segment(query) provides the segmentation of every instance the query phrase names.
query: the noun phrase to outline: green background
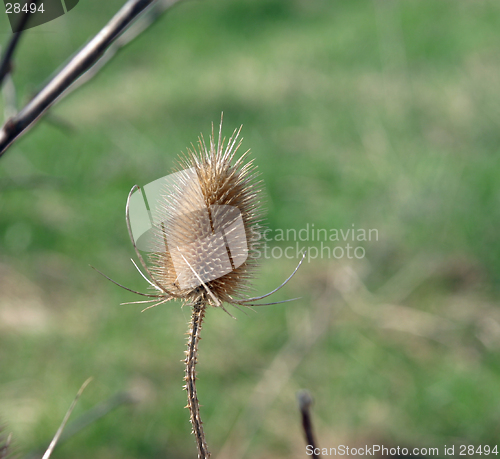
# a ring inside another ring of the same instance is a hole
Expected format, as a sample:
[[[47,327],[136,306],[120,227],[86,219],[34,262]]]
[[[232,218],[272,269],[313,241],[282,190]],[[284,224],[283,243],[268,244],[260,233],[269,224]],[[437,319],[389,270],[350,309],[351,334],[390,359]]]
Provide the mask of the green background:
[[[52,457],[93,458],[194,458],[197,454],[188,419],[182,364],[189,310],[174,301],[140,314],[140,305],[118,305],[140,299],[110,283],[89,267],[90,263],[128,287],[145,291],[147,286],[129,260],[134,254],[125,226],[124,207],[129,189],[168,174],[182,152],[224,114],[224,135],[243,124],[243,149],[250,148],[265,185],[267,226],[274,230],[307,227],[331,229],[378,229],[378,240],[363,242],[365,258],[317,259],[305,263],[292,281],[272,298],[278,300],[301,296],[296,302],[260,308],[245,315],[231,307],[237,321],[215,308],[208,311],[200,345],[198,389],[208,442],[214,458],[306,458],[295,394],[304,387],[314,396],[313,416],[319,445],[437,447],[463,444],[494,445],[500,439],[500,237],[500,33],[500,4],[496,1],[435,0],[375,1],[280,0],[210,0],[181,2],[121,52],[92,81],[54,107],[48,116],[14,145],[0,161],[0,416],[21,455],[42,447],[52,437],[82,382],[93,376],[71,419],[126,390],[137,402],[119,407],[60,445]],[[14,79],[19,105],[24,105],[45,80],[102,27],[123,2],[87,0],[62,17],[26,32],[15,57]],[[288,276],[298,260],[264,258],[253,288],[256,295],[270,291]],[[0,41],[5,44],[10,37],[7,16],[0,13]],[[283,248],[296,242],[271,242]]]

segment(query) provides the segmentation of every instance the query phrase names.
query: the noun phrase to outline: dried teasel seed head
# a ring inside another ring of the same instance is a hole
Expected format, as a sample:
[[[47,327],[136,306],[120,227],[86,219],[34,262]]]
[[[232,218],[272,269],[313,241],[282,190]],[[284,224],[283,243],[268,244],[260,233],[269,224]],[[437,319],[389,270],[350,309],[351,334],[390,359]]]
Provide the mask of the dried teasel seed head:
[[[180,159],[178,169],[164,185],[155,208],[156,214],[154,220],[161,223],[154,226],[152,233],[152,250],[150,254],[151,272],[156,282],[177,297],[194,304],[199,301],[218,306],[225,302],[234,304],[235,296],[248,291],[257,261],[251,257],[251,246],[260,238],[263,213],[261,202],[261,182],[252,160],[247,160],[249,150],[237,159],[236,154],[241,144],[238,139],[241,129],[235,130],[227,142],[221,137],[222,121],[216,141],[213,126],[208,145],[201,134],[196,147],[192,145]]]

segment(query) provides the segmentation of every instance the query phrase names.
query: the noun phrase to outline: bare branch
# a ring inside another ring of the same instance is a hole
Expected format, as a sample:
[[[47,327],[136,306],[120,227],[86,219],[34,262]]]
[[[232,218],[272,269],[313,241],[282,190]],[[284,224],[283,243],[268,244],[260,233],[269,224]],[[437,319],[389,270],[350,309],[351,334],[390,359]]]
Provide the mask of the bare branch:
[[[13,34],[5,50],[5,54],[4,54],[0,63],[0,86],[1,88],[4,78],[12,71],[12,59],[16,48],[18,44],[25,27],[30,16],[29,9],[23,13],[23,14],[18,25],[18,31]]]
[[[69,86],[58,98],[55,103],[68,95],[92,79],[119,51],[153,24],[161,15],[161,14],[181,0],[159,0],[146,14],[142,16],[121,35],[105,52],[94,65]]]
[[[157,0],[129,0],[98,34],[77,53],[22,110],[18,114],[7,121],[0,131],[0,158],[6,150],[18,137],[26,132],[69,87],[83,74],[90,69],[103,55],[112,43],[116,41],[122,32],[147,8],[157,2]],[[164,10],[176,2],[175,1],[165,2]]]

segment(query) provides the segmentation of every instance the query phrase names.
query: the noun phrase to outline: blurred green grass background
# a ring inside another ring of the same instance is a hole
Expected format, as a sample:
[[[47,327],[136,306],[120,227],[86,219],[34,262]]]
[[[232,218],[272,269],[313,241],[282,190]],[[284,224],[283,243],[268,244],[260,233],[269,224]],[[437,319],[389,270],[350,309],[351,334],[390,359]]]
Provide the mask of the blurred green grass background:
[[[224,113],[224,134],[243,124],[244,149],[250,148],[265,184],[268,228],[277,228],[378,229],[378,240],[359,244],[367,250],[364,259],[316,259],[304,264],[294,280],[274,297],[278,300],[300,296],[297,302],[257,309],[258,314],[234,312],[236,321],[219,310],[209,310],[200,346],[199,393],[208,441],[214,457],[299,458],[306,456],[295,399],[296,390],[307,387],[315,398],[314,419],[319,446],[379,444],[424,447],[458,444],[498,444],[500,433],[500,237],[500,53],[500,3],[492,1],[447,1],[207,0],[180,3],[120,53],[94,80],[57,105],[48,117],[14,145],[0,161],[0,415],[21,454],[38,449],[52,437],[78,389],[88,376],[94,377],[75,410],[73,418],[121,391],[131,391],[139,402],[115,410],[61,445],[52,456],[79,458],[188,458],[196,455],[185,403],[182,363],[189,311],[174,302],[140,314],[140,307],[118,303],[140,299],[106,281],[90,268],[90,263],[128,287],[145,291],[145,284],[128,260],[133,255],[124,220],[125,197],[133,184],[145,184],[168,173],[181,152]],[[99,30],[123,2],[84,0],[69,14],[26,33],[16,55],[14,77],[21,106],[68,57]],[[264,259],[254,292],[266,293],[288,276],[298,260]],[[5,44],[10,36],[6,15],[0,13],[0,40]]]

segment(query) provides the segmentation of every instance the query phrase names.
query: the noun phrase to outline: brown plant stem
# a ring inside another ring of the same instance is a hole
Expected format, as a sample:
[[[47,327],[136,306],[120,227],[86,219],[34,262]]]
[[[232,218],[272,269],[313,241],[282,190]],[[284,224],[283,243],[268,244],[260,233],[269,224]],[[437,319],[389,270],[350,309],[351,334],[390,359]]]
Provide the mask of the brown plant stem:
[[[195,436],[198,450],[198,459],[210,459],[210,453],[207,445],[200,415],[199,404],[196,387],[196,371],[195,367],[197,362],[198,346],[201,330],[206,308],[206,304],[203,300],[199,300],[193,306],[191,320],[188,335],[188,339],[186,357],[184,361],[186,365],[185,376],[186,385],[183,387],[187,390],[188,398],[188,402],[187,406],[190,411],[190,415],[193,432]]]

